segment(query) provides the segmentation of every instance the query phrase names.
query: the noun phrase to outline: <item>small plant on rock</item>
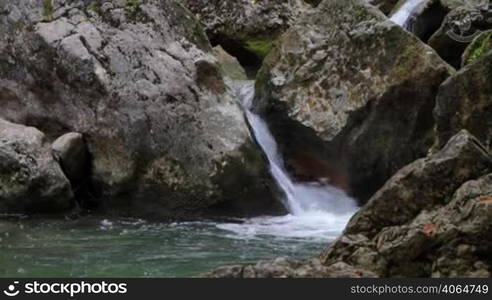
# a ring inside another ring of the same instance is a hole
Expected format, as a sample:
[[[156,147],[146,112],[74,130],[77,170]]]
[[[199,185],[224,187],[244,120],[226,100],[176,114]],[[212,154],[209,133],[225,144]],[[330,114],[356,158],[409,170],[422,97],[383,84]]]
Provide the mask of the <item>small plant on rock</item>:
[[[135,16],[140,10],[140,0],[126,0],[125,9],[126,13],[130,16]]]

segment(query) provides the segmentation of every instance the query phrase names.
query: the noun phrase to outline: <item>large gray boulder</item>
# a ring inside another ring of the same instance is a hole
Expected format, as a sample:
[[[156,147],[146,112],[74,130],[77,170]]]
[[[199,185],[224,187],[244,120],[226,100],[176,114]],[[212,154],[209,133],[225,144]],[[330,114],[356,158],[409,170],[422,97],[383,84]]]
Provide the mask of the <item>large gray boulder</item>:
[[[345,173],[349,187],[357,198],[365,200],[377,190],[398,169],[416,159],[425,156],[432,143],[432,129],[434,125],[432,112],[438,87],[452,72],[452,68],[442,61],[435,52],[412,35],[388,20],[379,10],[362,0],[349,0],[345,1],[325,0],[313,11],[304,16],[282,36],[278,44],[266,58],[257,78],[256,109],[264,115],[279,141],[288,165],[301,165],[299,157],[312,156],[320,167],[319,160],[335,166],[326,168],[328,174],[332,168],[339,174]],[[297,153],[291,150],[302,149],[309,153]]]
[[[73,196],[70,184],[59,166],[52,157],[49,144],[44,134],[37,129],[16,124],[0,119],[0,214],[11,213],[50,213],[63,212],[71,208],[74,204]]]
[[[0,115],[19,123],[37,126],[53,139],[67,132],[78,132],[84,135],[92,160],[92,181],[99,198],[106,199],[110,208],[126,205],[132,214],[147,212],[159,215],[169,215],[173,210],[188,211],[223,204],[223,209],[240,208],[244,213],[259,212],[264,213],[274,205],[268,186],[270,181],[264,160],[252,141],[244,118],[234,93],[224,81],[205,34],[193,16],[176,1],[60,1],[7,1],[0,2],[0,101],[2,105]]]
[[[490,198],[491,184],[492,158],[490,152],[466,131],[462,131],[451,139],[441,151],[412,163],[397,172],[369,201],[350,221],[341,237],[322,254],[322,262],[327,265],[342,261],[357,267],[372,271],[383,277],[393,276],[414,277],[445,276],[489,276],[491,245],[488,238],[492,232],[490,223],[492,210]]]

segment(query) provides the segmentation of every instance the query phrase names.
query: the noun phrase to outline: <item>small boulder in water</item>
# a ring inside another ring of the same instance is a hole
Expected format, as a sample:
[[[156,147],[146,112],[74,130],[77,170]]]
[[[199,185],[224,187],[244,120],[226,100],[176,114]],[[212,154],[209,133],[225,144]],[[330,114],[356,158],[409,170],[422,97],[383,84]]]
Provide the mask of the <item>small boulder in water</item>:
[[[73,194],[68,180],[63,173],[60,167],[51,156],[49,146],[46,142],[44,134],[35,128],[16,124],[0,119],[0,213],[54,213],[66,211],[74,205]]]

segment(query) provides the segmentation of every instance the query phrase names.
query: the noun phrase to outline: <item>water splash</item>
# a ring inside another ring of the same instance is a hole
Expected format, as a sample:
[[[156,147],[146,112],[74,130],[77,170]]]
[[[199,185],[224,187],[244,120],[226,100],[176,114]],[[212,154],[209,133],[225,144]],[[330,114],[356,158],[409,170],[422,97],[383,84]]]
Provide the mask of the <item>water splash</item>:
[[[284,195],[284,203],[291,215],[274,218],[256,218],[248,221],[244,224],[228,224],[221,226],[221,228],[231,230],[241,234],[265,234],[294,236],[299,235],[316,235],[322,232],[334,237],[340,233],[357,208],[356,202],[343,191],[331,186],[323,186],[318,183],[303,183],[295,182],[286,171],[283,160],[279,153],[276,142],[264,120],[258,115],[251,111],[252,101],[254,97],[254,81],[242,82],[238,89],[238,94],[240,98],[253,134],[257,142],[265,154],[269,163],[272,176]]]
[[[410,29],[408,27],[412,16],[419,11],[427,4],[428,0],[408,0],[402,4],[398,9],[398,10],[391,15],[390,20],[406,29]]]

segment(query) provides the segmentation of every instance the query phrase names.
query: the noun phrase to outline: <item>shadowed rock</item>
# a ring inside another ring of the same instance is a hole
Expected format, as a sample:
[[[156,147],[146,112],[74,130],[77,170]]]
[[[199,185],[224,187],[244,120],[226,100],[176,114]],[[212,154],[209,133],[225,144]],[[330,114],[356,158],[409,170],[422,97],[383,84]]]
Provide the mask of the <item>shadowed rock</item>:
[[[55,140],[52,145],[52,152],[54,157],[60,164],[64,172],[71,181],[76,183],[82,181],[89,176],[88,167],[90,164],[89,154],[86,147],[83,137],[80,133],[67,133]]]

